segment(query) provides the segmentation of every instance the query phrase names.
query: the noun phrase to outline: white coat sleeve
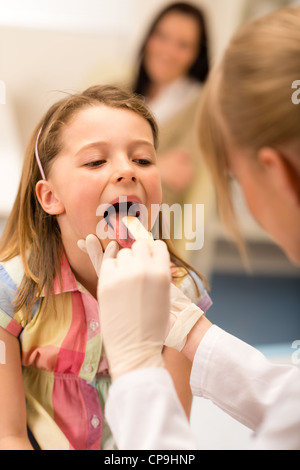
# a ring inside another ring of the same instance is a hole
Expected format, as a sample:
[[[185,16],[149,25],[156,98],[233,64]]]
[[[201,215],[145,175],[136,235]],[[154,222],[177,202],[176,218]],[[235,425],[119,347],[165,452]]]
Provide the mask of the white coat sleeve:
[[[300,371],[297,367],[272,364],[260,352],[217,327],[212,325],[201,342],[194,359],[191,377],[191,385],[194,395],[210,399],[219,407],[239,421],[254,430],[256,434],[253,440],[253,449],[272,450],[285,450],[300,449]],[[187,420],[176,394],[171,378],[165,369],[141,369],[118,378],[111,387],[106,407],[106,417],[119,449],[196,449],[196,444]]]
[[[253,449],[282,450],[300,450],[300,371],[296,366],[273,364],[258,351],[247,344],[222,330],[216,326],[212,326],[205,335],[199,346],[194,359],[191,377],[191,386],[194,395],[206,398],[214,402],[217,406],[248,427],[254,430]]]
[[[105,407],[105,415],[119,450],[193,450],[197,448],[188,420],[178,398],[170,375],[164,368],[146,368],[133,371],[117,378],[110,388],[108,398]]]

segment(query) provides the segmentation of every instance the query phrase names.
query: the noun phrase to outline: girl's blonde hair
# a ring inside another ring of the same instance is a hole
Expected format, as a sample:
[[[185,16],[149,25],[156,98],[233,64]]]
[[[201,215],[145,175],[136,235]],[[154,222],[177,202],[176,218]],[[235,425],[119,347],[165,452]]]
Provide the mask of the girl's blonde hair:
[[[277,11],[267,16],[248,23],[241,28],[231,41],[220,64],[214,69],[203,95],[199,116],[200,145],[207,165],[211,172],[216,190],[221,219],[233,234],[244,253],[244,249],[234,211],[231,195],[230,177],[228,179],[228,155],[231,144],[246,151],[252,156],[263,146],[275,147],[300,138],[300,107],[292,103],[292,85],[295,80],[300,79],[300,9],[291,7]]]
[[[156,122],[148,108],[140,97],[119,88],[111,86],[93,86],[81,93],[68,95],[53,105],[41,120],[33,133],[26,151],[21,179],[16,199],[11,213],[0,241],[0,260],[6,261],[20,254],[24,268],[24,277],[18,289],[14,307],[15,313],[24,307],[29,317],[37,298],[45,287],[49,293],[53,293],[53,283],[56,275],[60,275],[60,266],[63,249],[60,230],[56,217],[47,214],[42,208],[37,198],[35,188],[37,183],[41,178],[40,170],[35,157],[35,146],[38,134],[41,129],[38,141],[38,152],[46,178],[56,157],[62,149],[61,133],[64,127],[76,113],[83,109],[91,106],[104,105],[115,108],[133,111],[148,121],[153,133],[154,144],[157,148],[158,130]],[[171,243],[167,241],[168,247],[173,261],[185,268],[187,272],[192,268],[176,255]]]

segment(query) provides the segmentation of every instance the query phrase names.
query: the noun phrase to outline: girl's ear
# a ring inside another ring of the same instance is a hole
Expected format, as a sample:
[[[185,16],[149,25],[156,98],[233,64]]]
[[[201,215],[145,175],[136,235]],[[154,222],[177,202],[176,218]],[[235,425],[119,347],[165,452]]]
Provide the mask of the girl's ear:
[[[38,199],[41,206],[45,212],[51,215],[58,215],[63,213],[65,209],[62,203],[56,196],[52,188],[50,183],[46,180],[40,180],[36,185],[36,194]]]
[[[293,204],[300,205],[300,197],[299,178],[296,171],[293,167],[288,158],[283,155],[282,152],[276,149],[268,147],[265,147],[259,150],[258,156],[260,163],[263,167],[266,175],[272,183],[282,195]]]

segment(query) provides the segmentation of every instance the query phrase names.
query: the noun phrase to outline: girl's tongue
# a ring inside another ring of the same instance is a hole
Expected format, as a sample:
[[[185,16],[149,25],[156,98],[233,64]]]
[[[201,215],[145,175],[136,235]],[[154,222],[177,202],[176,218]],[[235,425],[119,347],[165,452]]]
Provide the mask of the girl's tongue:
[[[131,248],[131,247],[135,240],[130,234],[130,233],[125,225],[122,220],[125,214],[120,212],[112,211],[108,218],[108,230],[112,237],[124,248]]]

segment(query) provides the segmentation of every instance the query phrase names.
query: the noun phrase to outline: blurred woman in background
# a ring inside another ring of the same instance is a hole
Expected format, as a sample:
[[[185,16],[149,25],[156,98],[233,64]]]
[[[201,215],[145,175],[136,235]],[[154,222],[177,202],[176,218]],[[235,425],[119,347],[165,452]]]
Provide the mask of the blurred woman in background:
[[[139,67],[133,87],[133,91],[144,96],[146,100],[156,117],[160,128],[160,138],[158,152],[158,161],[162,177],[163,191],[163,202],[171,205],[175,203],[188,204],[205,203],[205,212],[207,216],[214,205],[210,180],[199,157],[199,151],[195,129],[195,119],[203,85],[207,78],[209,71],[209,53],[207,27],[203,13],[196,7],[189,3],[178,2],[167,6],[154,20],[140,50]],[[185,252],[185,240],[184,233],[181,240],[175,238],[174,242],[182,257],[189,258],[189,254]],[[205,267],[199,260],[202,270],[207,275]]]

